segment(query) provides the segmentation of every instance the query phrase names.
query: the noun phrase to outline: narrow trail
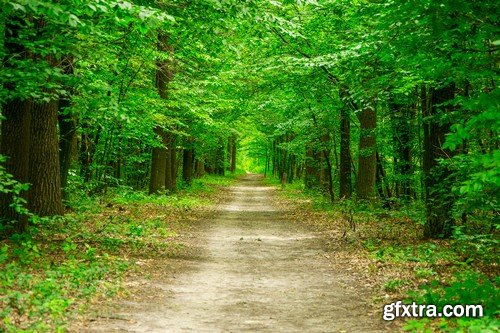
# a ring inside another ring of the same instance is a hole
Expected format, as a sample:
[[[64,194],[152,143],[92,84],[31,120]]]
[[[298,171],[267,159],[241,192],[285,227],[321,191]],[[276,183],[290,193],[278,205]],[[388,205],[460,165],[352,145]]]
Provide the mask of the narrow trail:
[[[284,212],[272,204],[274,188],[262,185],[261,177],[249,174],[229,190],[232,199],[220,206],[218,213],[201,235],[206,240],[201,257],[196,259],[170,259],[162,270],[166,274],[161,278],[137,283],[137,292],[133,300],[122,301],[114,305],[113,314],[99,317],[85,327],[78,327],[79,332],[384,332],[383,325],[378,317],[369,314],[369,307],[362,299],[363,294],[354,288],[349,288],[351,280],[349,275],[332,266],[324,247],[324,240],[318,235],[284,219]]]

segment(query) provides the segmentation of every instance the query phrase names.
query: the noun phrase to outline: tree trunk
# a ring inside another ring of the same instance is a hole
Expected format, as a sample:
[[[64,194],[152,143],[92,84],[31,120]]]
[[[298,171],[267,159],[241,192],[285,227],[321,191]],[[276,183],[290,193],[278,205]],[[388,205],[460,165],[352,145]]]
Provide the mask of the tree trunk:
[[[176,140],[175,135],[171,133],[167,133],[167,150],[166,159],[165,182],[165,186],[168,193],[172,193],[176,191],[177,177],[177,159]]]
[[[7,173],[13,175],[14,179],[22,183],[28,183],[29,179],[29,158],[31,111],[32,104],[30,101],[22,100],[18,97],[10,98],[3,106],[2,115],[0,135],[0,154],[5,156],[7,160],[4,165]],[[19,37],[19,32],[24,23],[22,19],[15,17],[7,17],[4,29],[5,34],[4,45],[6,55],[3,66],[7,68],[16,68],[15,61],[24,58],[28,57],[27,52],[22,45],[18,43]],[[13,199],[12,195],[0,193],[0,222],[3,218],[6,223],[13,223],[14,231],[21,233],[25,231],[28,225],[28,220],[27,216],[18,214],[11,206]],[[11,82],[4,85],[5,90],[11,92],[15,92],[19,82]],[[20,195],[27,200],[27,192]]]
[[[375,193],[376,167],[376,116],[376,111],[374,107],[370,106],[367,106],[357,115],[360,122],[360,136],[358,162],[358,173],[356,181],[357,199],[370,199],[374,197]]]
[[[14,99],[4,104],[2,115],[6,118],[1,121],[1,138],[0,153],[8,158],[4,165],[7,173],[11,174],[18,181],[22,183],[29,183],[29,160],[31,105],[30,101],[22,101],[18,99]],[[11,195],[4,194],[0,194],[0,219],[4,218],[8,222],[14,222],[14,227],[15,231],[21,233],[25,231],[28,224],[28,220],[27,216],[18,214],[10,205],[13,199]],[[23,193],[22,196],[27,200],[27,193]]]
[[[448,150],[441,148],[446,135],[450,129],[450,125],[442,121],[440,115],[450,112],[452,107],[448,105],[440,105],[454,99],[455,84],[448,85],[431,91],[431,108],[423,108],[423,114],[426,119],[423,125],[424,129],[424,140],[423,165],[425,192],[426,220],[426,224],[424,228],[424,237],[429,238],[446,238],[451,236],[454,222],[451,216],[451,210],[453,203],[453,198],[451,194],[451,186],[449,178],[450,169],[438,165],[439,158],[449,158],[452,153]],[[426,105],[424,100],[421,105]]]
[[[352,193],[351,166],[350,136],[350,120],[348,112],[345,108],[342,108],[340,114],[341,114],[340,131],[340,198],[350,198]]]
[[[202,178],[205,173],[204,165],[204,161],[202,159],[196,158],[195,159],[195,177],[198,178]]]
[[[63,197],[67,196],[66,195],[65,189],[67,185],[67,179],[69,170],[71,163],[72,148],[76,133],[76,121],[72,115],[66,110],[71,104],[71,100],[69,94],[71,88],[67,86],[65,88],[68,95],[64,96],[59,99],[58,113],[59,135],[59,155],[61,179],[61,187],[63,191]],[[73,58],[70,56],[64,58],[61,64],[62,72],[67,75],[71,75],[74,73],[73,68]]]
[[[167,154],[168,152],[165,146],[167,143],[167,137],[165,132],[163,128],[158,126],[155,128],[155,132],[161,139],[163,147],[154,147],[152,152],[151,174],[150,179],[149,194],[158,193],[164,192],[166,187],[166,172]]]
[[[168,59],[166,60],[161,60],[156,62],[156,85],[158,93],[162,99],[168,99],[168,84],[173,80],[174,74],[172,60]],[[168,53],[170,58],[173,52],[173,48],[172,45],[168,44],[169,35],[163,32],[159,32],[158,35],[157,49],[161,52]]]
[[[61,187],[63,190],[63,196],[65,196],[65,189],[67,185],[67,181],[69,170],[71,164],[72,148],[76,133],[76,120],[69,114],[62,110],[70,105],[69,99],[60,99],[59,104],[58,125],[59,123],[59,156],[61,175]]]
[[[31,137],[30,144],[30,163],[29,178],[31,185],[29,192],[28,208],[37,215],[43,216],[62,215],[63,209],[61,191],[61,180],[59,158],[59,145],[57,133],[57,126],[58,100],[54,100],[49,102],[35,103],[32,109],[30,133]]]
[[[163,147],[155,147],[152,151],[152,168],[149,193],[153,193],[167,190],[168,194],[174,192],[176,185],[176,156],[174,135],[168,133],[162,128],[157,126],[154,131],[161,137],[162,141]],[[165,60],[158,60],[156,64],[155,81],[158,94],[162,99],[168,99],[168,86],[173,79],[174,75],[172,59],[173,47],[168,42],[169,36],[166,32],[159,31],[157,37],[157,48],[159,52],[167,53],[169,58]]]
[[[229,137],[228,141],[228,145],[229,149],[228,152],[230,164],[229,171],[233,174],[235,173],[236,169],[236,158],[237,152],[236,141],[236,137],[234,134]]]
[[[193,167],[194,149],[192,148],[184,148],[183,153],[183,163],[182,174],[183,180],[186,184],[190,185],[192,183],[193,173]]]

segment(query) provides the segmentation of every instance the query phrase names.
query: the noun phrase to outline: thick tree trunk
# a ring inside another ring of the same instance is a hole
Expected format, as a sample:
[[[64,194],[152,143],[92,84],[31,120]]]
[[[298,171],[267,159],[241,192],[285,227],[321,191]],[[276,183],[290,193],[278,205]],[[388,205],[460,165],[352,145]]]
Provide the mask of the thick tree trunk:
[[[443,123],[441,115],[450,112],[452,107],[448,105],[441,105],[454,99],[455,88],[454,84],[450,84],[441,88],[431,91],[431,108],[423,108],[423,114],[425,118],[424,127],[424,140],[423,163],[425,194],[426,216],[426,224],[424,228],[424,237],[429,238],[445,238],[451,236],[454,222],[451,216],[451,210],[453,203],[453,198],[451,194],[451,187],[449,179],[450,171],[445,167],[437,165],[440,158],[448,158],[452,155],[451,151],[441,148],[444,142],[445,136],[449,131],[450,127],[449,123]],[[424,99],[421,105],[427,105]],[[426,98],[424,91],[423,98]]]
[[[184,148],[183,153],[183,163],[182,174],[183,180],[186,184],[190,185],[192,182],[193,175],[194,149],[192,148]]]
[[[358,174],[356,180],[357,199],[370,199],[374,197],[375,193],[376,167],[376,116],[376,111],[374,107],[370,106],[367,106],[357,115],[360,122],[360,136],[358,162]]]
[[[195,159],[195,165],[194,170],[196,179],[197,178],[201,178],[203,177],[205,173],[204,162],[202,159],[196,158]]]
[[[156,66],[156,86],[159,94],[162,99],[168,99],[168,84],[173,80],[174,74],[172,60],[170,59],[165,60],[157,61]],[[173,53],[173,49],[172,45],[168,44],[169,35],[163,32],[158,32],[158,38],[157,47],[160,52],[168,53],[170,57]]]
[[[63,196],[64,194],[64,190],[67,185],[67,179],[71,163],[72,149],[76,133],[76,121],[70,114],[63,112],[64,108],[69,107],[69,99],[61,99],[59,102],[59,113],[58,117],[59,129],[59,156],[61,175],[61,187],[63,190]]]
[[[171,133],[167,133],[167,149],[166,158],[165,181],[165,186],[168,193],[172,193],[175,192],[177,183],[177,158],[176,139],[175,135]]]
[[[348,111],[344,108],[342,108],[340,114],[341,114],[340,127],[340,194],[340,198],[350,198],[352,193],[351,166],[350,136],[350,120]]]
[[[8,102],[4,105],[2,115],[6,118],[1,121],[1,137],[0,154],[6,156],[7,160],[4,165],[7,173],[11,174],[18,181],[22,183],[29,183],[29,149],[30,143],[31,103],[28,101],[23,101],[15,99]],[[13,199],[11,195],[4,194],[0,194],[0,221],[3,217],[7,222],[14,222],[14,227],[15,231],[20,233],[25,231],[28,224],[27,216],[18,214],[10,205]],[[27,193],[22,193],[23,197],[27,200]]]
[[[165,191],[166,185],[166,171],[167,155],[168,151],[165,145],[167,144],[167,137],[165,132],[163,128],[158,126],[155,128],[155,132],[161,139],[163,147],[154,147],[152,152],[151,174],[150,179],[149,194],[157,193],[161,193]]]
[[[156,126],[155,131],[162,139],[162,143],[164,147],[155,147],[152,151],[151,176],[149,193],[153,193],[166,191],[169,193],[175,192],[176,182],[176,161],[175,142],[173,134],[166,133],[163,128]],[[168,99],[168,85],[173,79],[174,74],[172,60],[171,58],[164,60],[160,60],[156,62],[156,66],[155,81],[158,94],[163,99]],[[173,52],[173,47],[168,42],[169,36],[165,32],[159,31],[157,37],[157,48],[159,52],[167,53],[170,57]]]
[[[60,98],[58,107],[59,139],[59,155],[61,179],[61,187],[63,191],[63,197],[67,196],[66,195],[65,189],[67,185],[67,178],[71,162],[72,148],[76,133],[76,121],[72,115],[66,110],[71,104],[71,100],[69,95]],[[73,66],[73,58],[70,56],[64,58],[61,64],[62,72],[67,75],[71,75],[74,73]],[[71,87],[65,87],[68,92],[71,91]]]
[[[57,133],[57,127],[58,99],[53,101],[41,103],[35,103],[32,109],[31,116],[31,123],[30,132],[31,136],[30,147],[30,164],[29,178],[31,185],[29,192],[29,197],[28,206],[31,211],[41,216],[63,215],[63,210],[61,188],[61,180],[59,158],[59,143]]]
[[[150,179],[149,190],[149,194],[160,193],[164,192],[165,188],[165,183],[166,175],[165,177],[166,167],[166,158],[167,152],[165,148],[158,147],[154,147],[152,153],[151,174]]]

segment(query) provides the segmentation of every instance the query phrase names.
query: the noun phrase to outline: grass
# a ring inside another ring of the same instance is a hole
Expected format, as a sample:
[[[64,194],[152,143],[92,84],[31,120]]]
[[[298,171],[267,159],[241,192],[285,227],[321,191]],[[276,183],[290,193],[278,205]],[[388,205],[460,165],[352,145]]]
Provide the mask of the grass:
[[[234,177],[208,176],[202,179],[195,179],[191,187],[183,188],[173,196],[149,195],[126,188],[113,189],[104,197],[87,198],[83,195],[73,197],[72,210],[65,217],[35,218],[29,232],[0,242],[0,331],[11,332],[64,332],[69,318],[83,309],[95,299],[112,296],[121,290],[120,282],[126,271],[136,269],[135,262],[141,258],[158,257],[169,257],[181,255],[187,250],[179,235],[184,229],[189,228],[211,210],[222,188],[234,183]]]

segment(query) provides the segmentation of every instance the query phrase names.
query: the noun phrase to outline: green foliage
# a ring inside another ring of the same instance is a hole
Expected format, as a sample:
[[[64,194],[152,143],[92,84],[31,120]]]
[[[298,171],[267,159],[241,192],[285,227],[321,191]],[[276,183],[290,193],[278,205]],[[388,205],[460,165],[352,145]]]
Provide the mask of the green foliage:
[[[374,257],[381,261],[405,261],[427,263],[431,265],[436,263],[439,261],[444,261],[459,262],[460,258],[452,249],[443,248],[431,243],[423,243],[416,246],[398,247],[389,246],[380,248],[374,252]]]
[[[479,233],[480,234],[470,233],[464,233],[465,227],[457,227],[455,230],[453,240],[453,247],[456,253],[465,258],[465,261],[472,263],[474,262],[478,264],[499,264],[499,259],[496,253],[499,241],[495,236],[496,235]]]
[[[68,238],[61,245],[52,244],[47,249],[46,244],[40,244],[38,240],[26,234],[12,239],[11,245],[3,245],[0,257],[0,292],[1,316],[0,328],[8,332],[17,332],[21,330],[31,332],[62,331],[68,314],[75,300],[87,299],[98,290],[113,290],[113,285],[106,282],[111,278],[115,279],[126,267],[123,262],[104,256],[91,255],[89,251],[83,252],[76,250],[76,245]]]
[[[405,282],[403,280],[399,279],[395,279],[393,280],[387,281],[384,285],[384,290],[388,292],[394,292],[400,289],[401,289],[401,287],[405,285]]]
[[[410,300],[420,304],[432,304],[436,305],[438,309],[442,309],[445,305],[468,305],[479,304],[483,306],[484,312],[484,318],[456,318],[443,320],[437,324],[442,331],[451,332],[493,332],[497,330],[499,326],[496,317],[499,312],[498,306],[500,299],[500,294],[498,288],[499,279],[491,281],[488,277],[482,274],[468,270],[455,275],[451,283],[444,285],[435,280],[428,284],[421,286],[418,291],[410,291],[408,296]],[[432,327],[427,319],[421,320],[410,320],[405,326],[406,330],[414,330],[423,331]]]
[[[5,163],[6,158],[0,154],[0,195],[10,199],[9,206],[13,208],[17,213],[25,215],[29,215],[29,211],[25,207],[26,201],[21,194],[29,189],[29,184],[23,184],[15,180],[12,175],[8,174],[2,164]],[[13,221],[5,220],[0,214],[0,237],[5,234],[8,234],[11,230]]]

